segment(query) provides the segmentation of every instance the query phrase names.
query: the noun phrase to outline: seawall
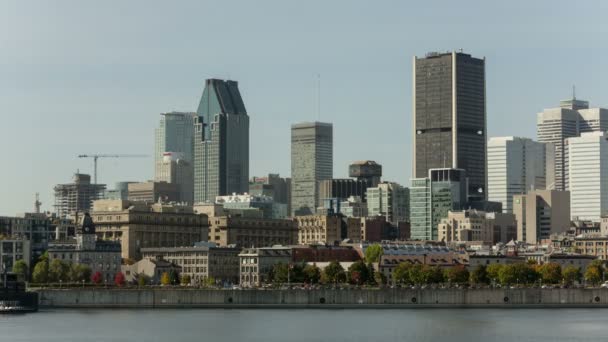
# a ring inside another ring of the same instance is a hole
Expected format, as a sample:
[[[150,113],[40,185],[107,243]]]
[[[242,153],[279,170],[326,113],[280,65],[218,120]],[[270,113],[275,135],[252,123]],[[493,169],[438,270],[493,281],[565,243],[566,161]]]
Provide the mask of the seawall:
[[[488,307],[514,308],[579,307],[599,307],[608,308],[608,289],[359,289],[283,290],[214,290],[179,288],[150,288],[146,289],[38,289],[40,308],[382,308],[465,307],[469,308]]]

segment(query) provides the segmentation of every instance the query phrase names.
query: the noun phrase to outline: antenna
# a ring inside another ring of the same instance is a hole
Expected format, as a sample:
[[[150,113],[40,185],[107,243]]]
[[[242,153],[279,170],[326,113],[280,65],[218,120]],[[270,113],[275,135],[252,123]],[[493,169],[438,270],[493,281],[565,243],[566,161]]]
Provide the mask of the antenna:
[[[318,107],[317,109],[318,115],[318,119],[320,122],[321,118],[321,81],[320,74],[317,74],[317,96],[318,104],[317,102]]]
[[[42,204],[39,199],[39,193],[36,193],[35,196],[35,204],[34,202],[35,208],[35,213],[39,214],[40,212],[41,206]]]
[[[576,92],[575,85],[573,85],[572,88],[572,99],[575,100],[576,100]]]

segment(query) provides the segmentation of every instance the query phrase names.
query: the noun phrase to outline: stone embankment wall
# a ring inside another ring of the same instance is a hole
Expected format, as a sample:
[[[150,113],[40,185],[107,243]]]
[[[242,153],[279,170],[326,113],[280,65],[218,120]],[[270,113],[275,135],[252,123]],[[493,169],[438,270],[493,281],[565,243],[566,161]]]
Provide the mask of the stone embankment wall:
[[[415,290],[411,289],[321,290],[214,290],[171,288],[172,289],[48,289],[38,290],[41,307],[71,307],[144,308],[207,307],[238,308],[289,308],[298,307],[319,308],[344,307],[348,308],[439,307],[600,307],[608,307],[608,289],[442,289],[438,290],[424,289]]]

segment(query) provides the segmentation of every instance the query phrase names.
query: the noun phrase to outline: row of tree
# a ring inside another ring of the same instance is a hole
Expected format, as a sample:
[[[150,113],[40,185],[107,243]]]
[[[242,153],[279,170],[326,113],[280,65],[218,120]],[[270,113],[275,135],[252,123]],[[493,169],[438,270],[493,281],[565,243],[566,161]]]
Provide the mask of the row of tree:
[[[376,285],[384,281],[378,278],[381,274],[375,271],[371,263],[366,264],[362,261],[354,262],[346,271],[339,262],[331,262],[322,270],[314,264],[297,263],[288,265],[283,263],[276,264],[273,268],[268,277],[268,282],[278,284],[290,283],[327,284],[349,283],[355,285]]]

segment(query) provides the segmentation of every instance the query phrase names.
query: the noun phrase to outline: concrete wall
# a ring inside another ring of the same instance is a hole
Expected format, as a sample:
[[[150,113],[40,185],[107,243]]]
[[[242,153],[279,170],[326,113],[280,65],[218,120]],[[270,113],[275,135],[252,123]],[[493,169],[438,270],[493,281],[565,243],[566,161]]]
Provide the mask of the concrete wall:
[[[464,290],[455,289],[425,290],[399,289],[369,290],[214,290],[188,289],[162,289],[50,289],[39,290],[40,307],[120,307],[143,308],[180,307],[314,307],[341,307],[358,308],[381,307],[541,307],[552,306],[575,307],[608,307],[608,289],[486,289]]]

